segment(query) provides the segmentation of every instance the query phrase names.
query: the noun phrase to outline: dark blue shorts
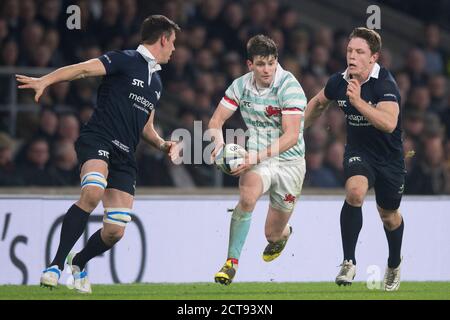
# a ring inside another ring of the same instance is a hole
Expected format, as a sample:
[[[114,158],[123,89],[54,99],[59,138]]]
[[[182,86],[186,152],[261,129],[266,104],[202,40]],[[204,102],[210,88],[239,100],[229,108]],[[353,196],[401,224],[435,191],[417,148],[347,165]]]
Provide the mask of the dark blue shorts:
[[[374,187],[377,205],[383,209],[388,210],[395,210],[399,208],[404,189],[406,172],[403,159],[388,162],[384,165],[376,164],[370,161],[369,157],[362,153],[357,151],[350,151],[345,153],[344,160],[344,166],[345,180],[356,175],[362,175],[368,178],[369,184],[369,189]]]
[[[75,147],[80,167],[79,165],[80,171],[83,164],[87,161],[93,159],[99,159],[107,162],[108,166],[107,188],[115,189],[126,192],[134,196],[135,192],[135,187],[137,172],[136,162],[134,158],[134,154],[127,153],[120,150],[111,143],[106,140],[94,135],[85,135],[79,137],[75,143]]]

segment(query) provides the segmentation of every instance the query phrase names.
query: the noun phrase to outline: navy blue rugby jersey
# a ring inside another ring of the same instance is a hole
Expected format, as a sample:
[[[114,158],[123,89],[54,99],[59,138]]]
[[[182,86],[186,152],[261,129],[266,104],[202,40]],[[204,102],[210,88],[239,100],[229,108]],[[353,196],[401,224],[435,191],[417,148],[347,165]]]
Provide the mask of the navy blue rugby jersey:
[[[346,152],[356,151],[360,151],[369,156],[371,160],[382,164],[394,160],[403,160],[403,154],[401,120],[401,111],[399,114],[395,130],[391,133],[386,133],[374,127],[355,107],[351,105],[348,97],[346,94],[348,82],[347,72],[333,74],[329,79],[325,87],[324,93],[327,99],[336,101],[340,109],[345,113],[347,133],[347,137]],[[398,87],[395,80],[389,71],[375,63],[375,65],[367,81],[361,85],[361,98],[375,108],[378,102],[387,101],[397,102],[400,108],[400,95]]]
[[[157,71],[161,69],[145,47],[141,45],[137,50],[111,51],[99,57],[107,72],[98,88],[97,106],[90,120],[82,129],[80,135],[94,134],[108,141],[124,152],[131,153],[135,151],[143,129],[149,118],[150,114],[159,101],[162,89],[162,83]]]

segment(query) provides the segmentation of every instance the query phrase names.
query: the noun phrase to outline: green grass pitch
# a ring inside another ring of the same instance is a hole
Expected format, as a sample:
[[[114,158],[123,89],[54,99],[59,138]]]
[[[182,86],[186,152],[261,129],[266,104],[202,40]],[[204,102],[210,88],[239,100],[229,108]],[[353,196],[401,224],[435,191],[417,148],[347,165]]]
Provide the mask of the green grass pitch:
[[[136,300],[257,300],[385,300],[450,300],[450,282],[402,282],[399,292],[386,292],[379,290],[369,290],[364,282],[357,282],[347,287],[339,287],[330,282],[308,283],[241,283],[237,282],[227,286],[211,283],[163,284],[128,284],[106,285],[92,285],[93,294],[89,295],[79,294],[63,285],[53,290],[36,286],[6,285],[0,287],[0,300],[44,300],[48,299],[55,300],[125,300],[129,299]]]

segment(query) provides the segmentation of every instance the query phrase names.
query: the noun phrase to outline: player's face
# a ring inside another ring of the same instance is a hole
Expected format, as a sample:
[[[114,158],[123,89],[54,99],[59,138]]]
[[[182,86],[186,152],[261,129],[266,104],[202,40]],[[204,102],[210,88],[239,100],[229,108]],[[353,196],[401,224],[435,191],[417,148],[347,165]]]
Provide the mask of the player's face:
[[[174,44],[176,37],[175,31],[172,31],[172,32],[169,38],[167,38],[164,36],[162,36],[162,40],[163,56],[161,63],[163,64],[168,63],[172,54],[175,49],[175,45]]]
[[[360,77],[367,77],[378,57],[378,53],[372,54],[367,41],[361,38],[352,38],[349,42],[347,48],[347,56],[348,74],[353,76]]]
[[[266,87],[270,86],[274,78],[278,62],[276,58],[272,55],[267,57],[260,56],[256,56],[253,58],[253,62],[247,59],[247,63],[250,71],[253,71],[256,81],[258,85]]]

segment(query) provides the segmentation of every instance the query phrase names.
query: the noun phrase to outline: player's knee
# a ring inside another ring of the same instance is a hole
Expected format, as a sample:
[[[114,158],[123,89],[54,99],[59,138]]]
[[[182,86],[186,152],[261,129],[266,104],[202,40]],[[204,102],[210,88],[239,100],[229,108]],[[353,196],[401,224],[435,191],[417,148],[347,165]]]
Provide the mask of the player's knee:
[[[92,212],[97,206],[101,200],[103,196],[104,192],[102,189],[88,187],[83,189],[78,203],[80,207],[84,210],[88,212]]]
[[[390,231],[397,229],[400,226],[401,222],[401,218],[400,220],[395,218],[396,217],[382,217],[382,221],[385,228]]]
[[[379,214],[384,226],[389,230],[393,230],[397,228],[401,223],[402,218],[401,217],[400,212],[397,210],[387,210],[380,208],[378,208]]]
[[[352,187],[347,190],[347,194],[346,199],[347,203],[351,205],[351,206],[355,206],[357,207],[362,206],[364,199],[365,195],[365,191],[363,189],[356,187]]]
[[[103,220],[104,224],[103,233],[103,238],[107,245],[112,246],[116,243],[123,237],[125,230],[126,225],[131,221],[131,217],[130,213],[131,209],[127,208],[111,208],[107,207],[105,210]]]
[[[255,196],[254,194],[254,190],[250,188],[242,188],[241,186],[240,191],[240,195],[239,204],[240,208],[244,211],[249,212],[253,211],[254,208],[256,204],[257,198],[256,194]]]
[[[240,208],[244,211],[249,212],[253,211],[254,208],[256,204],[257,199],[256,198],[251,196],[252,195],[243,195],[245,196],[241,196],[239,203]]]
[[[121,240],[121,239],[124,235],[125,231],[125,228],[115,228],[113,229],[107,229],[109,230],[104,229],[103,232],[103,239],[106,243],[108,246],[112,246],[116,243]]]
[[[87,211],[91,212],[96,208],[98,204],[101,200],[103,196],[107,183],[106,179],[102,173],[96,172],[87,172],[81,179],[81,196],[79,202],[80,206]]]

